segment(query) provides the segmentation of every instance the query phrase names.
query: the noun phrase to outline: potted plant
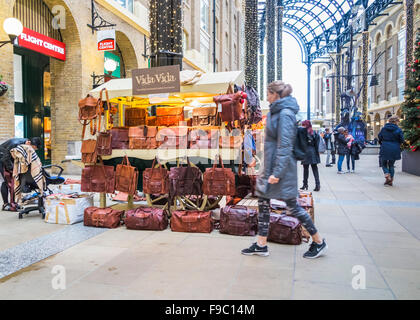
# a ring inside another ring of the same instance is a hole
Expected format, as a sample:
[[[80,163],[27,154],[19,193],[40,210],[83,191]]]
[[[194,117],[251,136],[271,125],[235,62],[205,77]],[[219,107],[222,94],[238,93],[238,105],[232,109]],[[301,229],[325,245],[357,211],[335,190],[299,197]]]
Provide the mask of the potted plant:
[[[404,116],[404,120],[402,122],[402,126],[406,140],[405,147],[406,150],[403,154],[403,163],[402,161],[403,171],[405,172],[420,176],[420,28],[417,33],[416,45],[415,46],[414,61],[409,66],[411,70],[409,77],[407,80],[407,89],[405,92],[405,101],[402,106]]]
[[[0,97],[4,95],[8,90],[9,89],[9,85],[6,82],[2,81],[2,75],[0,75]]]

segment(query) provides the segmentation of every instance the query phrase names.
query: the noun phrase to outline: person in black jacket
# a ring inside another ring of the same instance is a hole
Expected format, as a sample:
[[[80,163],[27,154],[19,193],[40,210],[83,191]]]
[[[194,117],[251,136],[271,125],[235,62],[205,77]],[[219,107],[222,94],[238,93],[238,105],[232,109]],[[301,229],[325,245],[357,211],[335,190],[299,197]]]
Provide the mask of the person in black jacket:
[[[342,167],[344,160],[349,152],[350,151],[347,145],[346,134],[346,129],[343,127],[341,127],[337,129],[337,133],[335,135],[335,139],[337,146],[337,152],[339,156],[338,163],[338,174],[343,174]]]
[[[402,131],[398,126],[399,120],[398,116],[392,116],[388,121],[388,123],[383,127],[378,136],[380,145],[380,156],[382,168],[385,175],[385,181],[384,185],[392,186],[395,173],[394,165],[396,161],[401,159],[401,145],[404,141],[404,135]]]
[[[303,186],[301,190],[308,190],[309,166],[312,166],[312,170],[315,180],[316,186],[314,191],[320,191],[320,182],[319,173],[317,165],[321,162],[320,160],[319,149],[320,137],[317,133],[313,131],[311,122],[308,120],[302,121],[302,126],[307,129],[308,139],[307,149],[306,153],[305,158],[302,162],[304,169],[304,173]]]
[[[335,149],[333,140],[333,136],[328,127],[327,129],[326,127],[324,136],[323,138],[325,142],[327,154],[326,163],[326,167],[332,167],[333,162],[336,162],[335,161],[335,155],[333,155],[334,149]],[[330,163],[330,157],[333,156],[333,160],[334,161]]]
[[[11,187],[13,184],[12,178],[14,160],[11,155],[10,151],[20,145],[25,144],[31,145],[37,151],[41,146],[41,138],[35,137],[30,139],[22,138],[16,138],[10,139],[0,145],[0,173],[3,180],[1,187],[1,193],[3,201],[2,211],[17,211],[17,205],[14,201],[13,195],[14,191]],[[10,204],[9,201],[9,193],[10,195]]]

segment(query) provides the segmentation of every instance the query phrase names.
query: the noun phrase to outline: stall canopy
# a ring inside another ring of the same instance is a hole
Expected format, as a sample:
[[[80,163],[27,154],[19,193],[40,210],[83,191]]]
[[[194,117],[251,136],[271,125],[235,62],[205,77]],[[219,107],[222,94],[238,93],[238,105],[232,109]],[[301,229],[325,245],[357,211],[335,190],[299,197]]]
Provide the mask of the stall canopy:
[[[177,97],[183,99],[188,98],[212,96],[226,93],[230,85],[236,84],[240,85],[244,83],[244,75],[243,71],[230,71],[232,72],[209,73],[203,74],[198,82],[192,85],[181,86],[181,92],[177,92],[169,93],[171,97]],[[126,79],[115,79],[111,80],[91,91],[90,94],[96,98],[99,98],[100,92],[103,88],[107,89],[110,99],[125,97],[132,97],[132,81],[131,77]],[[134,98],[149,98],[146,96],[140,96]]]

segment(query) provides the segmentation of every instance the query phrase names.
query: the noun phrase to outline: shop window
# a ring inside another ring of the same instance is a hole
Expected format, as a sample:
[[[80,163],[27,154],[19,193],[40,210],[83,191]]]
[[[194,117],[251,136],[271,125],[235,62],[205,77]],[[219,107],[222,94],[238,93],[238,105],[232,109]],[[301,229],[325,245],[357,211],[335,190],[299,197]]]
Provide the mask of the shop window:
[[[126,9],[132,13],[134,12],[133,0],[113,0],[116,2],[121,6]]]
[[[399,79],[403,79],[404,77],[405,71],[405,67],[404,63],[400,63],[399,66]]]
[[[201,0],[201,28],[207,32],[210,32],[209,23],[209,4],[208,0]]]
[[[399,55],[404,55],[405,47],[406,43],[405,45],[405,41],[404,39],[400,39],[399,42]]]
[[[22,115],[15,115],[14,120],[15,118],[15,137],[18,138],[24,138],[24,116]]]
[[[23,83],[22,62],[22,57],[23,56],[14,54],[14,101],[19,103],[23,103]]]
[[[391,45],[388,49],[388,59],[392,59],[393,57],[393,48]]]
[[[387,72],[388,79],[386,80],[391,81],[392,81],[392,68],[391,68],[389,69],[388,70],[388,74]]]

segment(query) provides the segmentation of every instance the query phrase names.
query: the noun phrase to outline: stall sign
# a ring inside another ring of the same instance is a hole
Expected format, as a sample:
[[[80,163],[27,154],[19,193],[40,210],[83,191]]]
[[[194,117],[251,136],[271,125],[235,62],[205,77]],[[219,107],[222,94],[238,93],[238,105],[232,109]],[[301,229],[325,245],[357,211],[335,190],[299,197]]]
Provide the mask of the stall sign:
[[[46,36],[36,32],[27,28],[24,28],[22,33],[18,38],[18,46],[29,49],[60,60],[65,61],[66,59],[66,47],[65,43],[59,41]]]
[[[97,35],[98,37],[98,51],[115,51],[116,49],[116,36],[115,29],[111,29],[113,30],[102,30],[98,31]]]
[[[180,82],[180,65],[175,65],[173,66],[168,66],[151,68],[141,69],[136,69],[132,71],[133,89],[133,95],[144,95],[164,93],[171,93],[180,92],[181,87]]]

